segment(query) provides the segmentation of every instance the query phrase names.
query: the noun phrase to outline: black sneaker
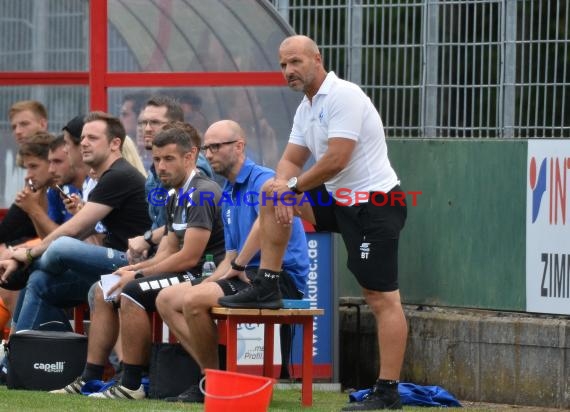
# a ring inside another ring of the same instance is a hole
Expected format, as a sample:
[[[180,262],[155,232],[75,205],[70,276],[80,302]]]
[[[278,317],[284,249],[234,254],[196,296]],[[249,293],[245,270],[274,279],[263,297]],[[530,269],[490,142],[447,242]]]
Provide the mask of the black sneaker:
[[[201,391],[199,385],[194,385],[176,397],[169,397],[165,398],[165,401],[170,402],[198,403],[204,403],[204,395]]]
[[[279,309],[283,307],[282,296],[277,283],[274,284],[275,288],[262,287],[261,282],[257,282],[254,280],[251,286],[241,291],[234,295],[221,297],[218,301],[219,304],[224,307],[235,308],[246,308],[269,309]]]
[[[354,402],[350,403],[341,410],[344,411],[359,411],[382,410],[402,410],[402,405],[397,390],[393,393],[381,392],[376,388],[366,398],[359,402]]]

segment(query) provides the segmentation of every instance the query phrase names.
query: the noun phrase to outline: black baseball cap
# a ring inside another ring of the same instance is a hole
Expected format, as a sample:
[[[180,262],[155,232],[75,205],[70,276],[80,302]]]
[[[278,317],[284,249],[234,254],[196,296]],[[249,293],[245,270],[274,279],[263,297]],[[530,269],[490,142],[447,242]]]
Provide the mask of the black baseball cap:
[[[73,140],[77,142],[81,141],[81,135],[84,124],[84,115],[79,115],[70,120],[62,129],[68,131],[71,136],[72,136]]]

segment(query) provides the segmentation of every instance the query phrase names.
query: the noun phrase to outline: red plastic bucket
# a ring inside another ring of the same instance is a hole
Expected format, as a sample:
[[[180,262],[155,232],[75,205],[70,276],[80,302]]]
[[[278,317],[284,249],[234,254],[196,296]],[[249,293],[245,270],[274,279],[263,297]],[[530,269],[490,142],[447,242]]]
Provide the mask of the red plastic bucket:
[[[207,412],[224,412],[228,411],[237,412],[248,412],[267,411],[271,400],[274,379],[266,377],[209,369],[205,369],[205,376],[206,388],[202,389],[203,383],[199,383],[203,392],[205,396],[204,410]]]

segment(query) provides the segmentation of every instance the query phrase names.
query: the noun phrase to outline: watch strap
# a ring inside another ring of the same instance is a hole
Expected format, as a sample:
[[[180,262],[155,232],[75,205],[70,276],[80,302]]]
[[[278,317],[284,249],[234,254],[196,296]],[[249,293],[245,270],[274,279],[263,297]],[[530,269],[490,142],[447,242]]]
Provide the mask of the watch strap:
[[[156,246],[152,239],[153,233],[150,229],[149,231],[145,232],[145,233],[143,236],[144,240],[152,247]]]
[[[246,266],[243,266],[236,263],[235,259],[236,258],[232,259],[230,263],[233,270],[240,271],[244,271],[246,270]]]

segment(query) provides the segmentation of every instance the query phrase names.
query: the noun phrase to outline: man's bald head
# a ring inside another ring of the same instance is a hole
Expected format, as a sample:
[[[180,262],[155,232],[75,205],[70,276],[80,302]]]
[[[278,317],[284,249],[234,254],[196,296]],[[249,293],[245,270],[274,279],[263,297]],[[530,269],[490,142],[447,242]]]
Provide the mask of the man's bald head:
[[[310,38],[306,36],[302,35],[293,35],[295,36],[290,36],[284,39],[280,46],[280,50],[287,47],[295,47],[301,49],[306,53],[310,55],[313,54],[320,54],[317,44]]]
[[[223,134],[232,140],[242,140],[245,144],[247,139],[244,131],[238,123],[232,120],[227,119],[221,120],[214,123],[208,128],[204,136],[206,137],[207,134],[210,133],[210,135],[215,134]]]

